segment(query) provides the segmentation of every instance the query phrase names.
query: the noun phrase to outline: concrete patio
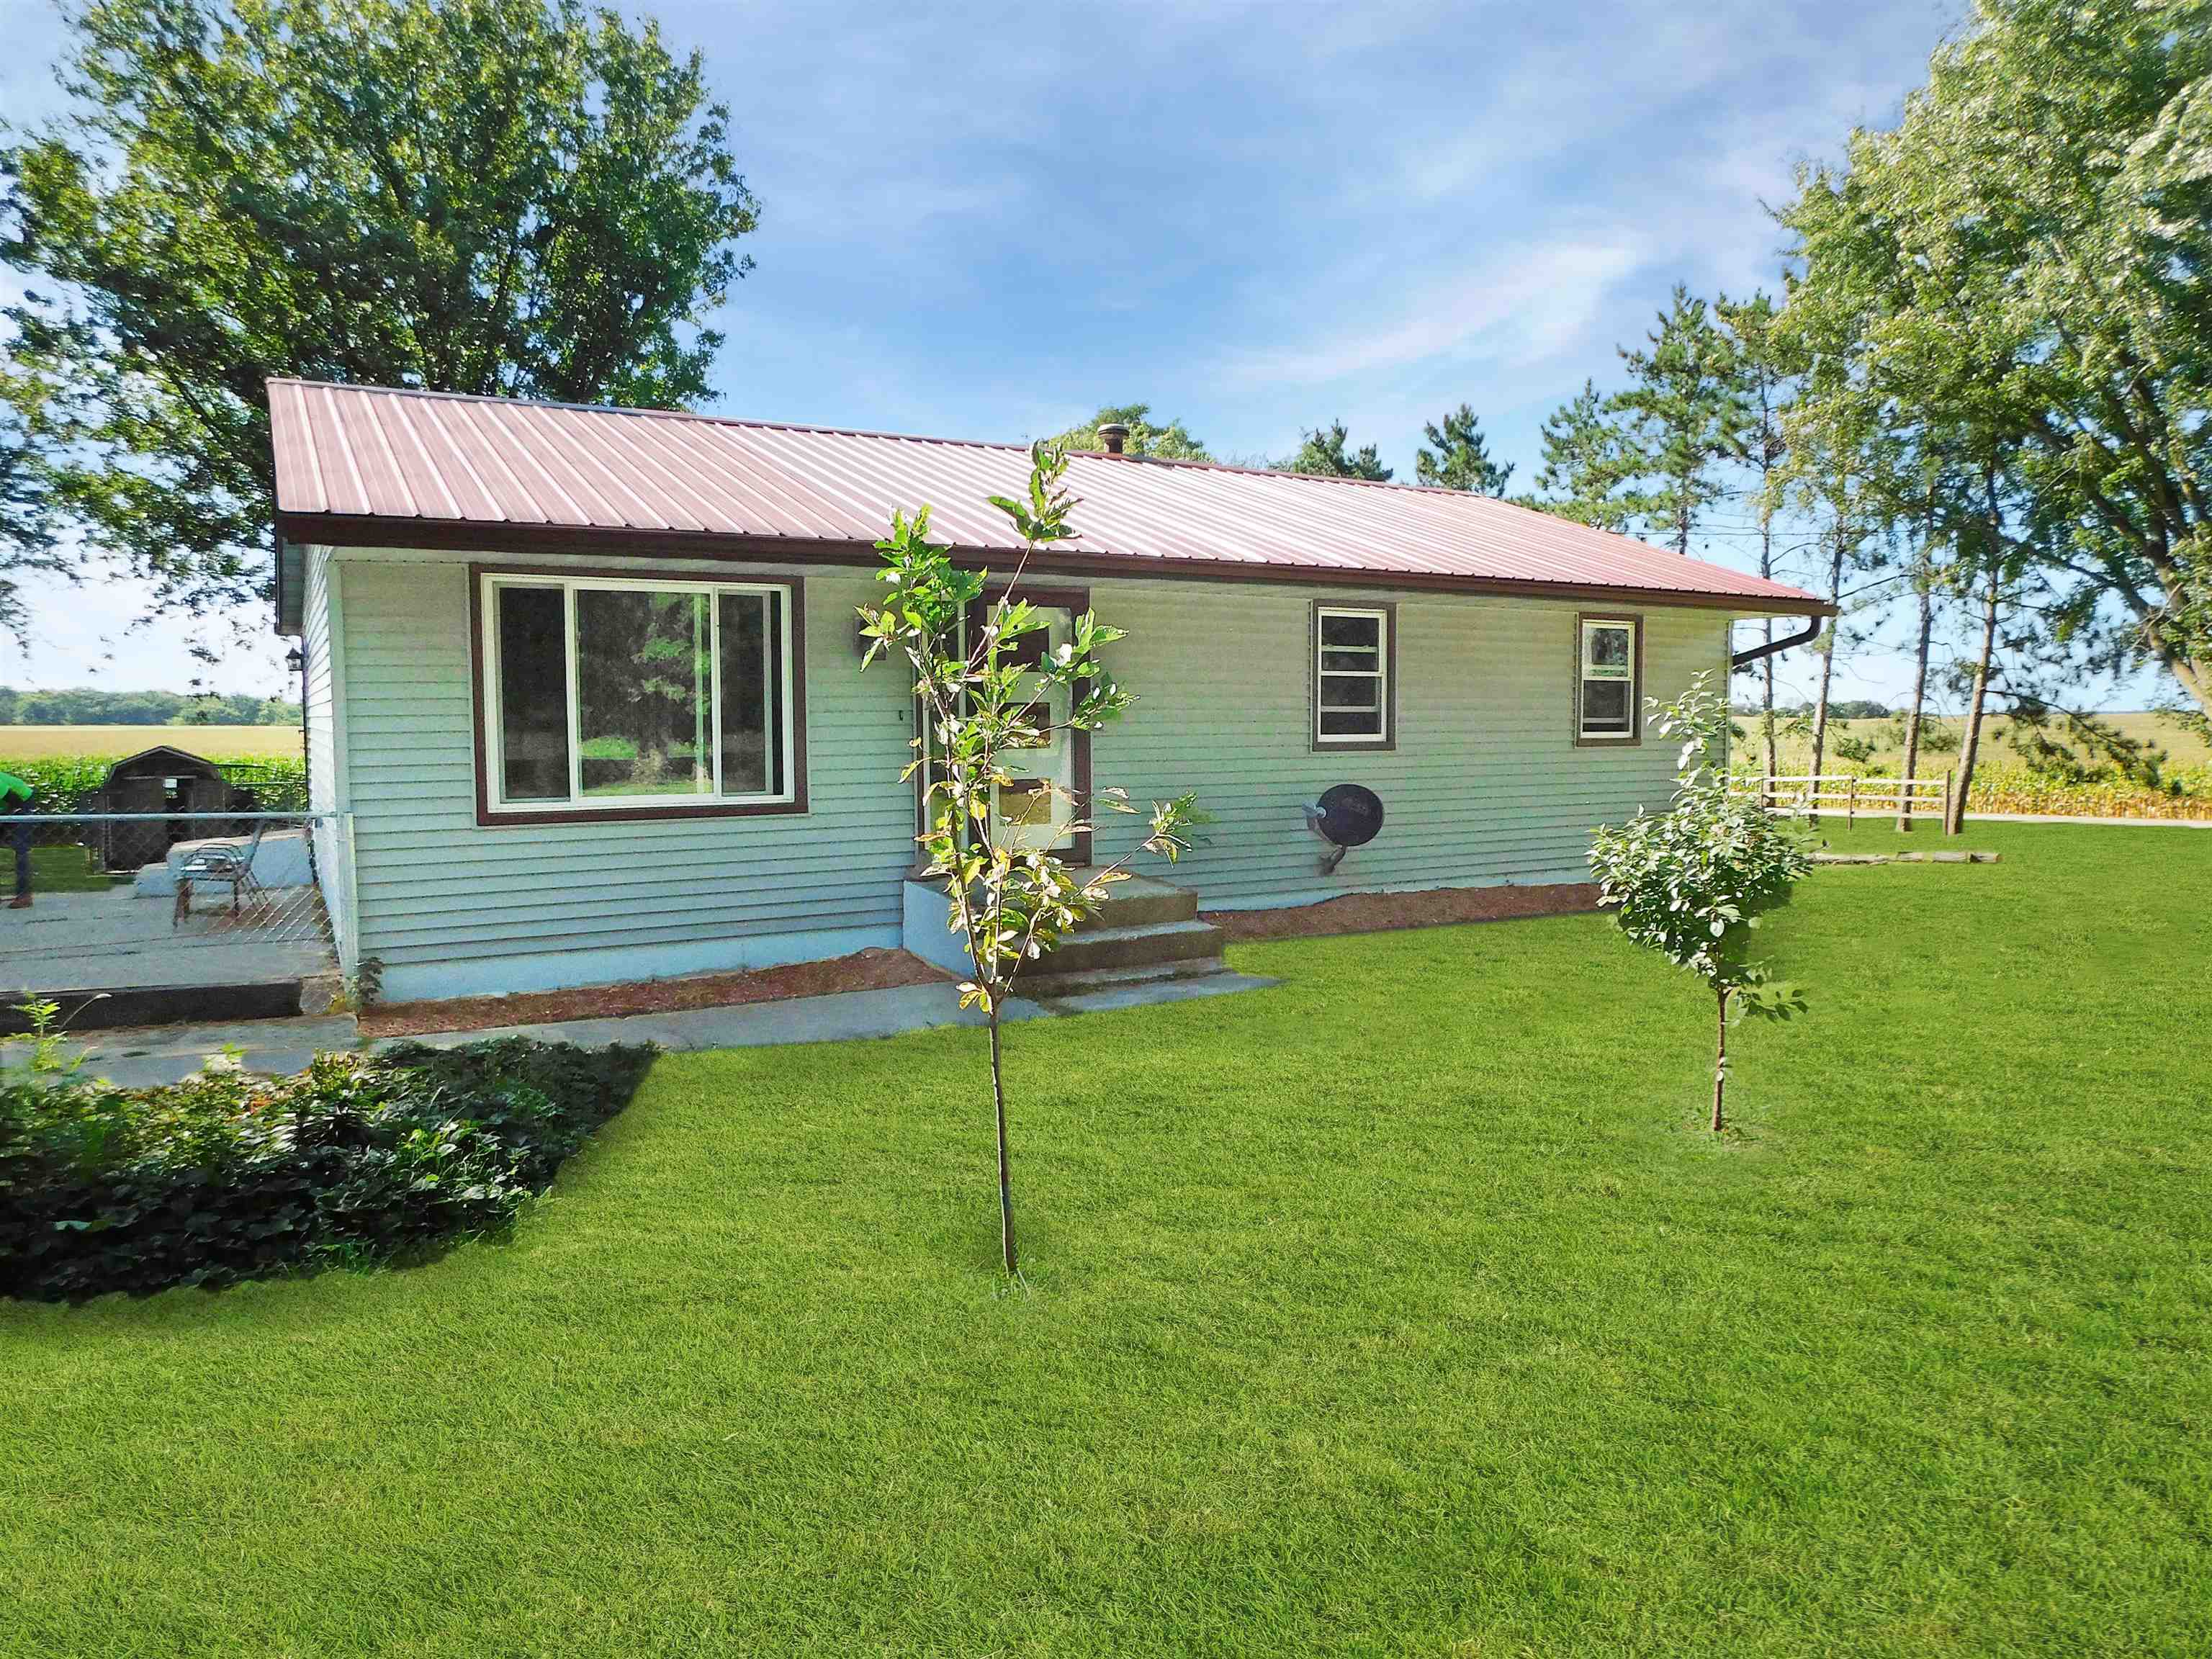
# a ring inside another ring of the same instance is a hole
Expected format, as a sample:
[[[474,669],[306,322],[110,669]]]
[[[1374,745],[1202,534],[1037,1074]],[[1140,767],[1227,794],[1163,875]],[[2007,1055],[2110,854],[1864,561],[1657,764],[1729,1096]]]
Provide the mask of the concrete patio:
[[[233,1019],[297,1013],[319,988],[325,1003],[338,971],[322,921],[319,899],[311,888],[277,889],[258,904],[248,902],[234,920],[226,900],[209,895],[173,927],[171,900],[134,896],[127,886],[107,890],[40,892],[29,909],[0,908],[0,1004],[9,1009],[33,994],[85,1006],[71,1024],[104,1026],[163,1019]]]

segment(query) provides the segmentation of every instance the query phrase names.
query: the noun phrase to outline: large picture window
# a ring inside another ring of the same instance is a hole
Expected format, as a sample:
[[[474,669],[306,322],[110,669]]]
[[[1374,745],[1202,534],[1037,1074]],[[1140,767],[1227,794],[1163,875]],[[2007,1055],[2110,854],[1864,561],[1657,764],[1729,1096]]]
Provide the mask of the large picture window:
[[[795,679],[795,586],[562,576],[552,573],[480,574],[484,805],[487,814],[605,813],[634,816],[655,811],[797,809],[801,687]]]
[[[1578,667],[1576,697],[1577,739],[1587,742],[1633,742],[1638,736],[1639,623],[1634,618],[1584,617],[1580,620]]]
[[[1393,614],[1390,607],[1347,607],[1317,605],[1313,612],[1313,747],[1317,748],[1389,748],[1394,743],[1395,674],[1391,634]]]

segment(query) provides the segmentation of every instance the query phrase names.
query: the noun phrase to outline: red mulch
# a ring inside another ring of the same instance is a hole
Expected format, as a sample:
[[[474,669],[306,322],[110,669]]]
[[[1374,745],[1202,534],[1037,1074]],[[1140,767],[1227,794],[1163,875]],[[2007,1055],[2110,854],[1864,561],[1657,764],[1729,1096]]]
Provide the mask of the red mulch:
[[[1203,913],[1205,920],[1222,928],[1230,942],[1363,933],[1589,911],[1598,908],[1598,887],[1594,884],[1563,884],[1552,885],[1444,888],[1416,892],[1348,895],[1315,904],[1291,908]]]
[[[841,957],[744,972],[711,974],[548,993],[381,1004],[363,1012],[358,1024],[363,1037],[380,1037],[678,1011],[944,981],[951,977],[901,950],[873,948]]]

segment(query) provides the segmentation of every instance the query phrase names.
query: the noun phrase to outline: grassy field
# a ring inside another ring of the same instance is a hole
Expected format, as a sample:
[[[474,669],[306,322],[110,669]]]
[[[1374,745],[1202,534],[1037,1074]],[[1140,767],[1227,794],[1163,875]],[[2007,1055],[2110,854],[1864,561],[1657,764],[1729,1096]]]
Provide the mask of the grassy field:
[[[301,753],[301,732],[296,726],[11,726],[0,727],[0,768],[9,760],[48,759],[78,756],[122,757],[166,744],[215,761],[276,757],[297,760]]]
[[[2100,715],[2130,738],[2164,749],[2175,766],[2212,767],[2212,749],[2201,738],[2154,713],[2135,712]],[[1858,769],[1869,775],[1898,775],[1902,769],[1902,720],[1863,720],[1834,722],[1831,728],[1873,743],[1876,752]],[[2021,756],[2005,739],[2011,722],[1998,716],[1985,721],[1978,764],[1995,767],[2020,766]],[[1810,765],[1810,734],[1784,734],[1778,742],[1778,769],[1784,774],[1806,772]],[[1734,750],[1738,763],[1758,766],[1762,753],[1758,716],[1737,714],[1735,724],[1745,733]],[[1959,749],[1955,745],[1941,752],[1923,750],[1917,769],[1919,776],[1937,776],[1959,764]],[[1963,734],[1964,719],[1951,718],[1925,721],[1925,726],[1959,737]],[[1832,747],[1826,761],[1827,770],[1839,769]],[[2051,734],[2055,741],[2060,736],[2055,726]]]
[[[1731,1091],[1743,1128],[1717,1143],[1695,1127],[1710,1080],[1709,1007],[1699,990],[1589,916],[1240,948],[1236,964],[1285,982],[1243,997],[1012,1029],[1009,1054],[1027,1285],[1000,1285],[980,1039],[952,1031],[850,1046],[673,1056],[508,1243],[473,1244],[418,1269],[0,1313],[0,1651],[28,1655],[2203,1655],[2212,1630],[2212,1128],[2203,1037],[2212,1024],[2212,831],[1980,826],[2004,863],[1820,870],[1766,936],[1772,957],[1813,999],[1805,1020],[1741,1032]]]

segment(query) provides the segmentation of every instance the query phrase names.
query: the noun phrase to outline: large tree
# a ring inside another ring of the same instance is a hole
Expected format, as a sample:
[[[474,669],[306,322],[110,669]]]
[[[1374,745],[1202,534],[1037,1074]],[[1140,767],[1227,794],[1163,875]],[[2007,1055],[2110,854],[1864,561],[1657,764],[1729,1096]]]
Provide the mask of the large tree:
[[[1743,416],[1740,428],[1741,459],[1753,482],[1750,493],[1759,536],[1759,575],[1771,580],[1777,575],[1776,520],[1782,496],[1789,452],[1786,422],[1803,365],[1802,353],[1779,323],[1780,313],[1771,295],[1762,289],[1741,302],[1717,298],[1714,311],[1730,336],[1735,399]],[[1762,749],[1765,775],[1771,780],[1777,771],[1776,665],[1773,653],[1760,659]],[[1763,623],[1764,642],[1771,646],[1775,635],[1771,617]]]
[[[1,252],[37,293],[11,311],[21,369],[66,393],[26,409],[59,501],[100,544],[155,578],[166,601],[197,608],[258,594],[267,580],[272,477],[264,380],[280,374],[565,400],[678,406],[702,400],[720,336],[704,319],[750,264],[733,245],[756,225],[757,206],[726,146],[727,108],[708,99],[701,58],[672,56],[653,25],[560,0],[94,0],[70,13],[71,117],[0,152],[12,210]]]
[[[0,403],[0,628],[22,636],[27,617],[15,578],[24,570],[52,567],[57,560],[51,536],[43,459],[31,447],[25,423],[10,406]]]
[[[1079,422],[1046,441],[1054,447],[1072,451],[1092,451],[1099,447],[1098,428],[1112,422],[1128,428],[1124,453],[1173,460],[1210,461],[1215,458],[1179,419],[1161,424],[1153,422],[1150,404],[1138,404],[1102,406],[1089,422]]]
[[[1272,464],[1276,471],[1384,482],[1393,478],[1393,470],[1380,464],[1377,447],[1370,443],[1353,451],[1350,447],[1346,425],[1340,420],[1304,433],[1301,447],[1291,455]]]
[[[1810,172],[1783,221],[1797,235],[1804,295],[1864,319],[1853,356],[1874,392],[1913,417],[1959,422],[1978,453],[2005,456],[2020,501],[2013,540],[2062,586],[2053,617],[2086,666],[2118,670],[2148,658],[2164,665],[2203,711],[2212,708],[2212,35],[2203,0],[1983,0],[1972,28],[1934,57],[1929,84],[1911,96],[1897,128],[1854,133],[1844,167]],[[2063,530],[2049,538],[2016,534],[2021,523]]]
[[[1425,423],[1425,444],[1417,450],[1415,465],[1418,481],[1424,485],[1447,488],[1493,496],[1501,495],[1515,469],[1512,463],[1499,463],[1490,453],[1479,420],[1470,404],[1463,403],[1437,422]]]
[[[1537,476],[1538,495],[1522,498],[1523,504],[1603,529],[1630,534],[1638,527],[1638,507],[1632,490],[1640,464],[1626,446],[1620,422],[1612,416],[1593,382],[1586,380],[1583,390],[1548,416],[1540,428],[1542,462]]]
[[[1624,421],[1624,442],[1642,480],[1633,496],[1636,513],[1647,529],[1686,557],[1702,515],[1726,492],[1725,468],[1744,457],[1749,411],[1744,398],[1734,338],[1716,320],[1704,300],[1692,297],[1680,283],[1644,347],[1621,351],[1630,384],[1607,401],[1609,411]]]

